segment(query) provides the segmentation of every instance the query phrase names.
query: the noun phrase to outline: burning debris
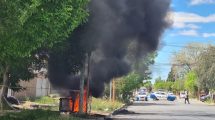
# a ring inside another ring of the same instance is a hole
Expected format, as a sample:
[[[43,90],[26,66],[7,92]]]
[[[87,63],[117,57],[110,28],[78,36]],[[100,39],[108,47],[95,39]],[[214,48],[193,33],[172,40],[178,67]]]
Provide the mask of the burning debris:
[[[160,40],[161,36],[164,31],[169,25],[168,21],[165,19],[170,8],[170,0],[91,0],[89,7],[90,16],[88,22],[80,27],[76,31],[72,36],[71,41],[68,42],[68,50],[60,53],[51,53],[49,60],[49,78],[51,82],[54,87],[66,89],[71,90],[79,90],[80,78],[80,74],[72,75],[68,68],[68,63],[75,62],[75,61],[68,60],[68,54],[70,54],[74,59],[74,57],[85,58],[82,56],[76,55],[72,56],[72,50],[73,51],[84,51],[87,53],[91,53],[90,84],[89,89],[93,96],[97,97],[101,96],[104,90],[104,84],[109,82],[114,77],[119,77],[127,74],[131,70],[131,66],[133,61],[137,60],[149,52],[156,50]],[[129,49],[132,44],[135,49],[130,53]],[[134,57],[130,57],[128,53],[129,53]],[[64,52],[69,52],[67,54]]]
[[[61,112],[65,112],[78,113],[80,108],[79,107],[80,94],[79,94],[80,92],[76,90],[72,90],[74,91],[70,91],[70,97],[60,98],[60,102],[59,109]],[[86,114],[87,110],[87,91],[85,88],[84,92],[83,107],[83,112],[85,112]]]

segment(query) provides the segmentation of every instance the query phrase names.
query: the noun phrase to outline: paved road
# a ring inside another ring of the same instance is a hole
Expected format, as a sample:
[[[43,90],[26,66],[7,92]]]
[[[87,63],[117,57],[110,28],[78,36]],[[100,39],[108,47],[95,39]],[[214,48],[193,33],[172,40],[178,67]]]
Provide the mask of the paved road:
[[[191,104],[184,104],[183,100],[177,100],[173,102],[171,102],[163,100],[164,101],[152,101],[140,102],[136,102],[132,105],[127,108],[128,112],[123,114],[120,114],[112,116],[112,119],[115,120],[215,120],[215,106],[207,105],[204,104],[200,102],[195,101],[191,101]]]

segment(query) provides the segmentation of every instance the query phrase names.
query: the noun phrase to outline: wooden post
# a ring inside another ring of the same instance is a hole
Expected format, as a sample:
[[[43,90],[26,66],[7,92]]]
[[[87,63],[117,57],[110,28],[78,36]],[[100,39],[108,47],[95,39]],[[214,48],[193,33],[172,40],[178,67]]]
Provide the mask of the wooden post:
[[[112,82],[113,89],[112,92],[113,90],[113,95],[112,100],[114,103],[115,99],[115,79],[113,79]]]

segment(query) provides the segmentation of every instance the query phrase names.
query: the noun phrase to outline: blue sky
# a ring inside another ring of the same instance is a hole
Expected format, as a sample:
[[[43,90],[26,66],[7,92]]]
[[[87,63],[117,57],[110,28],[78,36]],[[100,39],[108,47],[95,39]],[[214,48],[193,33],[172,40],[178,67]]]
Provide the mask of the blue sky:
[[[162,40],[158,51],[158,55],[156,59],[155,60],[155,65],[152,66],[152,78],[153,78],[152,82],[154,82],[154,79],[160,76],[163,78],[161,79],[166,79],[170,70],[171,66],[170,64],[173,53],[179,51],[184,46],[189,43],[193,42],[214,44],[215,42],[215,0],[172,0],[172,4],[171,5],[172,11],[170,17],[173,21],[174,22],[171,28],[166,31],[162,38]]]

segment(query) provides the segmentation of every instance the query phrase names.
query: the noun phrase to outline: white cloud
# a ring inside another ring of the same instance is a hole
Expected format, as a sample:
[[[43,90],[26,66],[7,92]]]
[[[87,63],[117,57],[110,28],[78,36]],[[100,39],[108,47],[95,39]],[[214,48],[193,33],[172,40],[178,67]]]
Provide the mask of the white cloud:
[[[206,23],[215,22],[215,14],[212,14],[208,16],[201,16],[197,14],[193,13],[179,12],[175,12],[174,15],[174,22],[179,23]]]
[[[206,16],[202,16],[194,13],[180,12],[173,12],[175,13],[170,13],[169,17],[173,18],[174,22],[173,27],[179,29],[179,32],[173,34],[170,36],[174,36],[181,35],[185,36],[202,37],[206,38],[211,37],[215,37],[215,33],[206,33],[208,32],[202,33],[200,33],[196,30],[200,29],[201,25],[198,24],[205,23],[215,23],[215,14],[213,14]]]
[[[203,33],[202,37],[203,36],[205,38],[211,37],[215,37],[215,33]]]
[[[175,22],[173,25],[173,27],[178,28],[186,28],[195,29],[199,29],[201,27],[195,24],[188,24],[181,22]]]
[[[203,38],[215,37],[215,33],[200,33],[196,30],[195,29],[192,29],[188,30],[184,30],[177,32],[179,33],[173,33],[169,35],[173,37],[175,36],[182,35],[183,36],[198,37],[205,37]]]
[[[184,28],[199,29],[200,27],[195,24],[200,23],[210,23],[215,22],[215,14],[212,14],[208,16],[201,16],[197,14],[193,13],[179,12],[173,12],[175,13],[171,13],[172,18],[173,16],[173,20],[174,22],[173,27],[178,28]]]
[[[190,36],[194,37],[198,37],[199,35],[199,33],[195,30],[191,30],[193,29],[189,30],[185,30],[181,31],[176,35]]]
[[[201,27],[194,24],[186,24],[187,29],[188,28],[195,29],[199,29]]]
[[[194,5],[207,4],[214,4],[215,2],[215,0],[191,0],[190,5]]]

